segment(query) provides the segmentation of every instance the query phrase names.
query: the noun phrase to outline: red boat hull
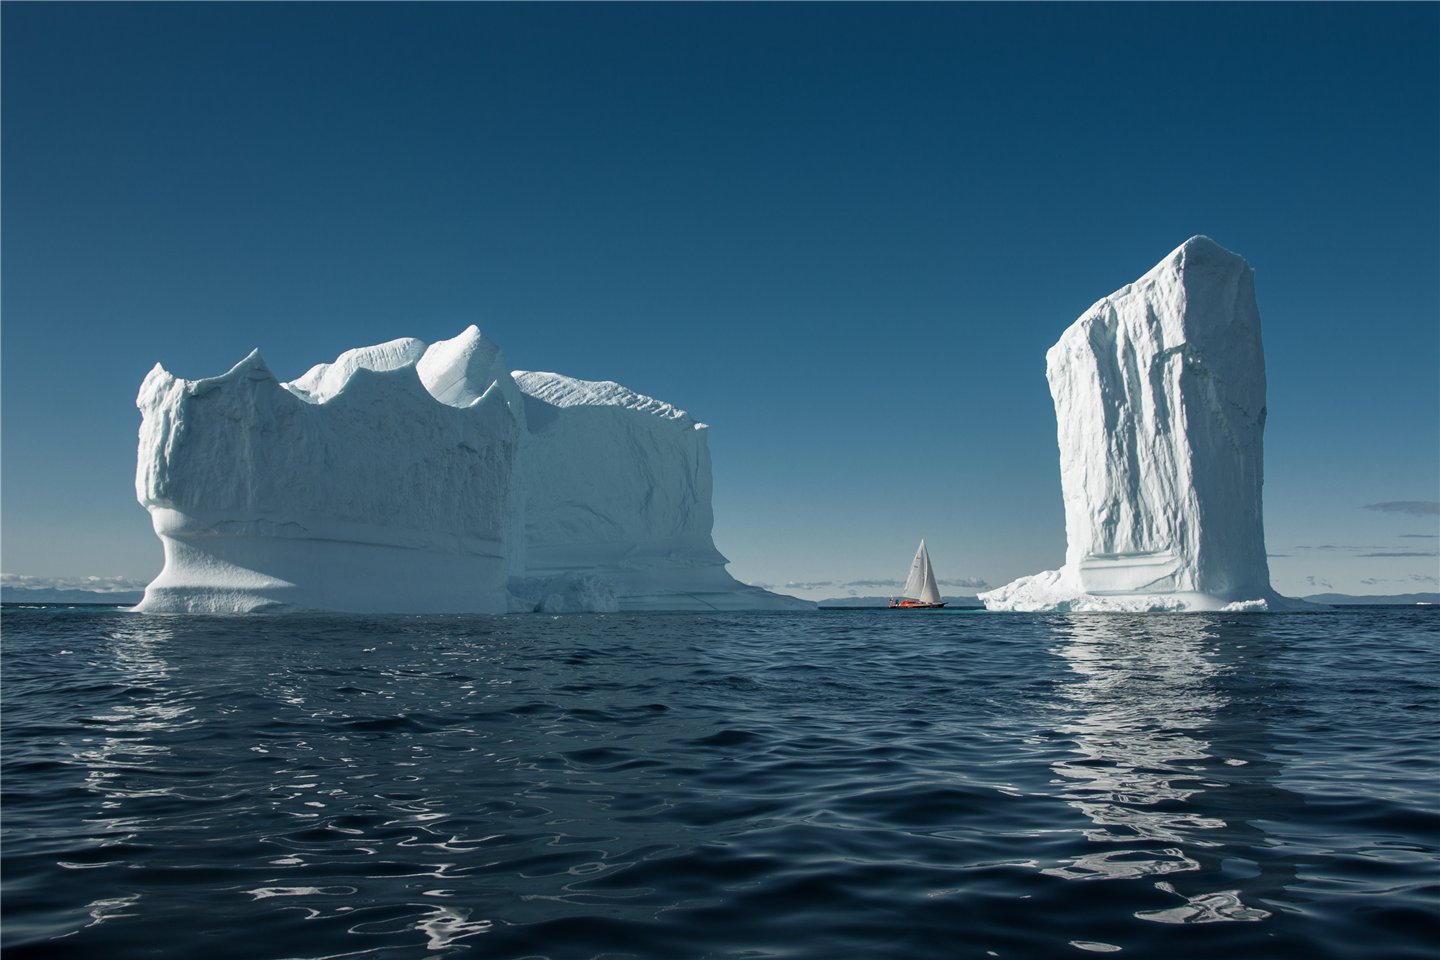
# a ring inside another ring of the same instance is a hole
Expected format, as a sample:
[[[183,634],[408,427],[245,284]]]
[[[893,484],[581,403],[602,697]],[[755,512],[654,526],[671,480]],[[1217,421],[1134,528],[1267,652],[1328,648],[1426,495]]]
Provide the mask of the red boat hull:
[[[926,603],[910,600],[898,600],[891,599],[889,606],[890,609],[938,609],[946,607],[945,602],[935,603]]]

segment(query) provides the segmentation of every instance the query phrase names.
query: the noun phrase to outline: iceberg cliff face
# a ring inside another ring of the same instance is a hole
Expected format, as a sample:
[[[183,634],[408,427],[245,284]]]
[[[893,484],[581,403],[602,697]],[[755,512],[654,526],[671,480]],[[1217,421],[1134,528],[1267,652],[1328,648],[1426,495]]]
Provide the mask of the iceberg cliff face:
[[[514,379],[525,396],[526,433],[520,487],[526,519],[527,576],[544,580],[581,574],[596,576],[613,587],[618,609],[745,609],[811,606],[737,583],[725,570],[726,559],[713,546],[711,468],[706,427],[675,407],[609,382],[584,381],[553,373],[515,371]]]
[[[1244,260],[1203,236],[1188,240],[1137,281],[1098,302],[1082,315],[1047,353],[1047,376],[1056,410],[1067,541],[1064,567],[1026,578],[979,596],[991,610],[1189,610],[1262,608],[1279,600],[1270,587],[1261,509],[1266,380],[1251,268]]]
[[[463,408],[437,403],[419,379],[412,359],[384,370],[339,362],[287,386],[277,382],[256,352],[223,376],[195,381],[180,380],[158,366],[146,377],[137,402],[143,413],[135,489],[165,547],[165,567],[148,589],[139,609],[150,612],[241,612],[266,609],[320,609],[365,612],[418,611],[497,612],[505,610],[510,479],[519,426],[500,392],[492,390]]]
[[[562,611],[701,607],[760,608],[798,602],[734,582],[711,541],[710,467],[703,429],[674,408],[611,384],[592,384],[552,374],[524,374],[525,390],[509,373],[503,353],[472,326],[455,338],[430,345],[410,338],[352,350],[288,383],[278,383],[257,352],[220,377],[187,382],[157,367],[145,378],[137,402],[142,414],[135,489],[165,547],[165,565],[138,608],[148,612],[234,612],[303,609],[361,612],[504,612],[511,609]]]

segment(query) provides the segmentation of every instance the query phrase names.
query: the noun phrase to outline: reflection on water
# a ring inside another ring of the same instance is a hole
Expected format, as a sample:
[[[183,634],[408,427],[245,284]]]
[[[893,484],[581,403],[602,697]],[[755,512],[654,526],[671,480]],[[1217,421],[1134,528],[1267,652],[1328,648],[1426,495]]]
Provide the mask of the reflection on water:
[[[1227,667],[1214,621],[1203,616],[1125,617],[1070,616],[1058,653],[1082,680],[1060,687],[1070,718],[1057,732],[1073,739],[1075,756],[1052,764],[1062,798],[1092,821],[1083,836],[1102,847],[1042,871],[1049,875],[1079,880],[1157,877],[1156,888],[1185,900],[1173,908],[1136,912],[1137,918],[1166,923],[1263,920],[1271,913],[1242,902],[1239,889],[1186,891],[1177,888],[1178,876],[1201,871],[1205,851],[1234,843],[1236,832],[1256,832],[1242,822],[1232,822],[1218,815],[1228,804],[1212,802],[1210,794],[1230,786],[1223,770],[1246,765],[1247,761],[1227,754],[1217,737],[1219,717],[1228,704],[1220,680]]]
[[[59,862],[70,869],[98,869],[123,863],[123,852],[110,859],[104,851],[124,849],[134,844],[147,826],[144,818],[121,815],[126,801],[170,795],[171,787],[158,785],[150,773],[162,772],[171,752],[161,734],[184,726],[191,708],[171,692],[171,669],[160,652],[170,638],[164,629],[139,631],[122,627],[111,633],[104,649],[112,659],[106,665],[127,688],[127,702],[113,703],[89,717],[85,726],[104,734],[82,738],[70,762],[84,768],[84,787],[100,796],[100,815],[85,821],[85,828],[94,835],[87,838],[101,854],[102,859],[79,863]],[[90,918],[83,928],[138,915],[134,909],[143,896],[138,892],[121,896],[101,897],[84,906]]]
[[[645,960],[685,957],[1053,957],[1081,952],[1196,960],[1433,956],[1433,765],[1440,619],[1385,612],[1329,617],[894,617],[883,614],[434,618],[178,618],[6,611],[0,763],[4,784],[0,949],[15,960],[204,955],[209,960],[351,956],[395,960],[478,951],[488,958],[622,956]]]
[[[160,653],[169,639],[167,630],[134,631],[122,629],[114,632],[107,648],[113,658],[110,667],[128,687],[129,700],[112,704],[88,719],[87,726],[107,731],[105,735],[85,738],[75,753],[75,761],[87,768],[85,786],[104,797],[103,809],[114,809],[122,798],[164,795],[168,788],[136,785],[133,777],[126,776],[156,765],[170,753],[165,740],[157,735],[180,727],[191,708],[170,692],[170,667]]]

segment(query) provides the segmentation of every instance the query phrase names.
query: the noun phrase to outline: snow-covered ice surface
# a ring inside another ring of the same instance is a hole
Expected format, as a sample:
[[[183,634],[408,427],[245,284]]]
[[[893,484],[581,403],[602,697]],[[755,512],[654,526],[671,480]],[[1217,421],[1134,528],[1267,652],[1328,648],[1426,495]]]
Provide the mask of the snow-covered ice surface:
[[[1263,610],[1294,606],[1271,589],[1264,543],[1262,497],[1266,379],[1252,270],[1244,259],[1202,236],[1189,239],[1138,280],[1092,305],[1047,353],[1047,376],[1056,411],[1067,541],[1064,567],[1027,577],[979,596],[990,611],[1122,611]]]
[[[325,610],[359,612],[504,612],[508,610],[761,609],[806,604],[734,582],[711,541],[710,468],[703,428],[675,408],[608,383],[592,384],[550,374],[525,374],[525,392],[510,374],[503,353],[472,326],[455,338],[430,345],[409,338],[352,350],[282,385],[256,352],[222,376],[188,382],[155,366],[136,399],[142,413],[136,479],[137,498],[149,509],[166,561],[138,608],[148,612],[247,612],[263,610]]]

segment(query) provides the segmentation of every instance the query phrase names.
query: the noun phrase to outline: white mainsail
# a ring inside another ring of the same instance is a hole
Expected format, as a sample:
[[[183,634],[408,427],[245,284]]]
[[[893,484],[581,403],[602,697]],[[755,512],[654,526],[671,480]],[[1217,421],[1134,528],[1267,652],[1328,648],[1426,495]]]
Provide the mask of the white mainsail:
[[[922,539],[916,554],[904,589],[903,596],[926,603],[940,603],[941,599],[924,540]]]

